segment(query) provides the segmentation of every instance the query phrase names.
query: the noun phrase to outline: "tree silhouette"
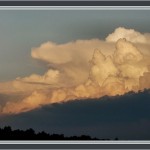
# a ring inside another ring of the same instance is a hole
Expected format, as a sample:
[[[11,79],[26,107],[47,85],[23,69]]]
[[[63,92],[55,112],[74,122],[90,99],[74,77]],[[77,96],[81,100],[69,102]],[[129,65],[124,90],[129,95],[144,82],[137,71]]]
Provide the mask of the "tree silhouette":
[[[65,137],[64,134],[51,134],[50,136],[50,134],[43,131],[41,132],[35,133],[35,131],[31,128],[28,129],[24,131],[19,129],[15,130],[12,130],[10,126],[7,126],[3,128],[0,128],[0,140],[106,140],[106,139],[99,139],[95,137],[96,138],[91,138],[90,136],[86,135],[77,136]],[[118,140],[118,138],[115,138],[115,140]],[[107,141],[108,140],[110,139],[107,139]]]

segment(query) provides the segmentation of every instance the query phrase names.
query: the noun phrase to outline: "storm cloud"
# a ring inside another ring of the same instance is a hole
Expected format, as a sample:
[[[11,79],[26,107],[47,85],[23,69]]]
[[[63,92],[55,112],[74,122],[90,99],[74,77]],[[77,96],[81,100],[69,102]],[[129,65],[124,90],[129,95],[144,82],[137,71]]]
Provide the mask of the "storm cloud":
[[[150,127],[150,90],[146,90],[138,93],[130,92],[121,96],[115,96],[111,97],[105,96],[101,98],[80,100],[51,104],[42,107],[31,111],[15,115],[13,114],[0,117],[1,127],[8,125],[12,126],[13,130],[18,128],[21,129],[34,128],[37,132],[43,130],[43,129],[51,134],[54,133],[63,134],[67,136],[80,135],[84,134],[104,139],[114,139],[117,137],[121,140],[150,140],[150,133],[149,135],[150,130],[149,125]]]
[[[50,41],[43,43],[38,47],[31,48],[31,56],[39,61],[44,61],[47,67],[47,71],[42,75],[34,74],[34,73],[26,77],[17,77],[14,81],[10,81],[5,83],[0,83],[0,92],[6,94],[19,92],[28,94],[27,96],[19,100],[15,101],[8,101],[1,109],[2,114],[14,114],[28,111],[48,104],[64,102],[79,99],[95,98],[99,98],[105,95],[113,96],[118,95],[122,95],[130,91],[138,92],[139,90],[143,90],[150,87],[150,56],[149,33],[145,33],[143,34],[133,29],[127,29],[120,27],[106,37],[106,40],[95,39],[87,40],[82,40],[72,41],[67,43],[61,44],[54,43]]]

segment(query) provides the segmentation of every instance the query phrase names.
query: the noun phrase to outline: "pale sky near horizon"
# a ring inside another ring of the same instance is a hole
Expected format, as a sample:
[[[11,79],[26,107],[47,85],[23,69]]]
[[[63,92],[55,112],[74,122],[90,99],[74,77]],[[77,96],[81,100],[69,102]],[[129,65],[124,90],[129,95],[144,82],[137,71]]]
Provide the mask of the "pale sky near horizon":
[[[43,74],[47,69],[31,57],[31,48],[40,46],[43,42],[52,41],[58,43],[64,43],[80,39],[90,39],[94,38],[105,39],[106,36],[114,31],[118,27],[122,27],[134,29],[142,33],[146,32],[150,32],[150,20],[149,18],[150,14],[150,10],[0,10],[0,81],[14,80],[17,76],[22,77],[27,76],[33,73]]]

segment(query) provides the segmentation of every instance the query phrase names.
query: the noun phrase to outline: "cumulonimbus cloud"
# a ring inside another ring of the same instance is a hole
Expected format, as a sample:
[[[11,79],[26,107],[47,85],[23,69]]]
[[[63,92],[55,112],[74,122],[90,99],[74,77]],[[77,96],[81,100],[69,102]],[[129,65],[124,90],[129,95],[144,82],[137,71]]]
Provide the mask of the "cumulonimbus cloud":
[[[36,48],[32,48],[31,52],[31,56],[36,59],[46,62],[48,67],[48,71],[42,75],[33,74],[27,77],[21,78],[16,78],[16,80],[6,83],[0,83],[1,92],[10,93],[17,91],[17,92],[30,93],[24,98],[19,101],[11,101],[7,102],[5,106],[1,108],[1,112],[6,114],[11,113],[18,113],[28,111],[47,104],[69,101],[70,100],[93,98],[101,97],[105,95],[109,95],[112,96],[117,95],[121,95],[129,91],[135,91],[142,90],[145,88],[150,88],[150,45],[148,42],[148,38],[147,34],[143,34],[132,29],[118,28],[111,34],[107,36],[106,41],[97,39],[87,40],[78,40],[74,42],[70,42],[65,44],[58,44],[51,42],[47,42]],[[53,65],[53,69],[49,67]]]
[[[127,29],[123,27],[118,27],[120,28],[115,29],[115,31],[107,36],[106,39],[106,41],[111,42],[115,42],[119,40],[121,38],[125,38],[129,41],[135,43],[146,43],[150,42],[147,40],[149,40],[147,36],[143,34],[139,33],[141,32],[136,31],[133,29]]]

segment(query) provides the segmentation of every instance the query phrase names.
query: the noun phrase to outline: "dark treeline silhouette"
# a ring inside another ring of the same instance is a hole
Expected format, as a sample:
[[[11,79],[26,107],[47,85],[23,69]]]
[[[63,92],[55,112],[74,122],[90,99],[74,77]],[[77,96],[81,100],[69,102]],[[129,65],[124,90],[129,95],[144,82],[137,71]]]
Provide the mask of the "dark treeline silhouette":
[[[10,126],[7,126],[3,128],[0,128],[0,140],[108,140],[110,139],[105,139],[91,138],[91,137],[87,135],[75,136],[65,137],[64,134],[49,134],[43,131],[41,132],[35,133],[35,131],[31,128],[24,131],[19,129],[15,130],[12,130]],[[115,140],[118,140],[118,138],[115,138]]]

